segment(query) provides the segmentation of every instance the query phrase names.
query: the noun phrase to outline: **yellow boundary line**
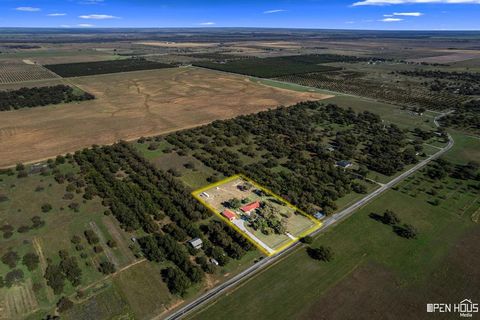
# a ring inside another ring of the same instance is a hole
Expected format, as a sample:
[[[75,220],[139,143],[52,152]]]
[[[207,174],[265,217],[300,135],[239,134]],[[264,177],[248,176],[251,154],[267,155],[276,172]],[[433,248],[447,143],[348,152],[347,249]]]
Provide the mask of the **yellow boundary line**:
[[[268,256],[274,255],[286,249],[301,238],[306,236],[323,226],[321,222],[315,219],[302,210],[290,203],[286,200],[268,189],[260,185],[251,179],[242,174],[237,174],[203,187],[192,192],[192,196],[196,199],[203,205],[234,229],[241,234],[256,247],[261,251]],[[312,221],[315,225],[297,236],[295,240],[292,239],[288,242],[270,253],[264,248],[246,234],[239,228],[229,220],[223,216],[212,206],[205,201],[200,195],[202,193],[208,190],[232,181],[238,179],[242,179],[252,184],[252,185],[285,204],[292,209],[293,209]]]

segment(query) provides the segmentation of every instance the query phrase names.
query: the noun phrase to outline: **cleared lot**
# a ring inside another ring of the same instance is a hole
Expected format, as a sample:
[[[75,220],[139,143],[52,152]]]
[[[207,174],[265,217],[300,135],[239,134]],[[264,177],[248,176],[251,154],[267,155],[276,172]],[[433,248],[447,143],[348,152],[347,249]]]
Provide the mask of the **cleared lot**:
[[[40,110],[33,109],[4,112],[0,124],[0,166],[8,166],[19,162],[32,161],[70,152],[95,144],[109,144],[121,139],[129,140],[142,136],[155,135],[208,123],[217,119],[223,119],[268,109],[280,105],[290,105],[299,101],[324,99],[330,96],[315,93],[290,91],[256,84],[244,77],[195,68],[177,68],[75,78],[70,81],[82,89],[95,95],[95,100],[76,104],[60,105],[45,107]]]

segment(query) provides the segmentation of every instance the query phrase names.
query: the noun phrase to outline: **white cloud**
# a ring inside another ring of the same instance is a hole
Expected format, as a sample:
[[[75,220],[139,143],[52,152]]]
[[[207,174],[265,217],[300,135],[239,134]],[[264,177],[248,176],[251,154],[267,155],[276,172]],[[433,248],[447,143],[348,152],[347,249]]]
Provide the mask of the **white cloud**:
[[[400,18],[385,18],[378,21],[385,22],[399,22],[404,20]]]
[[[358,6],[373,5],[380,6],[385,5],[408,4],[418,4],[416,3],[423,4],[433,3],[456,4],[480,4],[480,0],[362,0],[364,1],[359,1],[352,4],[352,6]]]
[[[66,13],[49,13],[51,14],[47,14],[47,16],[54,17],[62,16],[66,16]]]
[[[94,25],[92,24],[79,24],[75,26],[79,27],[94,27]]]
[[[217,24],[214,22],[203,22],[198,25],[207,26],[211,26]]]
[[[273,10],[269,10],[262,12],[265,14],[270,14],[284,12],[287,10],[281,9],[275,9]]]
[[[40,8],[32,7],[18,7],[14,9],[18,11],[31,12],[37,12],[42,10]]]
[[[83,15],[79,16],[79,18],[83,19],[100,20],[112,19],[116,19],[120,18],[115,16],[103,14],[91,14],[89,15]]]
[[[387,17],[393,17],[393,15],[391,14],[385,14],[382,16]]]
[[[399,12],[401,13],[396,12],[392,14],[395,16],[407,16],[416,17],[423,16],[424,14],[420,12]]]

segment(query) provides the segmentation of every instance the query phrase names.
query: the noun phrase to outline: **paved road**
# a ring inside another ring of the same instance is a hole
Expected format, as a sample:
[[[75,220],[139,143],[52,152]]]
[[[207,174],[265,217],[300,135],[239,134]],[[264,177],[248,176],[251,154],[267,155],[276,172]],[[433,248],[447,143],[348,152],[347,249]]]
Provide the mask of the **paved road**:
[[[303,245],[302,243],[296,242],[286,249],[276,255],[269,257],[263,259],[242,272],[231,279],[212,289],[187,305],[181,308],[164,319],[171,320],[180,319],[193,311],[193,310],[217,297],[220,293],[224,292],[228,289],[233,287],[238,283],[275,262],[281,259],[289,253]],[[312,233],[312,236],[324,231],[339,221],[344,219],[353,214],[359,208],[380,195],[387,190],[425,166],[431,161],[436,159],[452,148],[454,141],[452,137],[448,135],[449,140],[447,145],[435,154],[430,156],[395,178],[369,194],[354,204],[347,208],[334,214],[330,217],[324,220],[322,227]],[[451,111],[435,117],[434,122],[437,127],[439,127],[438,119],[452,112]]]

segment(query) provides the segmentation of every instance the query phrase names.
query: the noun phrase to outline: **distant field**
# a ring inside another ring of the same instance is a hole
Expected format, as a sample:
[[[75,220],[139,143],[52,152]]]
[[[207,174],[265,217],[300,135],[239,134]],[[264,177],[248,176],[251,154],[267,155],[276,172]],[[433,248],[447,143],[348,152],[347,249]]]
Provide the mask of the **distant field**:
[[[70,80],[82,89],[95,95],[95,100],[67,106],[62,104],[45,108],[13,111],[2,114],[2,121],[0,125],[0,166],[12,165],[20,161],[31,161],[77,150],[95,144],[108,144],[121,139],[134,139],[142,136],[155,135],[208,123],[214,120],[230,118],[242,114],[252,113],[281,105],[290,105],[299,101],[324,99],[330,96],[324,94],[289,91],[255,84],[243,77],[194,68],[171,68],[167,69],[86,77]]]
[[[103,74],[147,70],[169,68],[174,67],[171,65],[140,59],[126,59],[124,60],[98,61],[92,62],[71,63],[65,64],[44,65],[46,68],[63,77],[72,77]]]
[[[277,77],[289,75],[316,72],[323,72],[339,70],[339,68],[320,64],[338,61],[340,59],[330,55],[308,55],[306,56],[293,56],[269,58],[255,58],[236,60],[219,63],[220,62],[195,62],[194,65],[206,68],[247,75],[265,78]]]
[[[20,60],[0,60],[0,84],[19,83],[19,82],[35,80],[53,79],[58,77],[44,68],[38,65],[24,62]]]

